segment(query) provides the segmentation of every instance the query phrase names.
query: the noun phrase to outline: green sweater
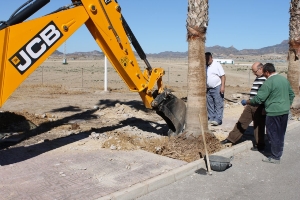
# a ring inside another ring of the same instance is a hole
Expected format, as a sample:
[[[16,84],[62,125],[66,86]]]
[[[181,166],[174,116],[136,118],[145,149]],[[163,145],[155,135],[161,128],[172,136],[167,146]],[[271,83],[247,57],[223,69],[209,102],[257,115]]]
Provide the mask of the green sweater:
[[[260,104],[264,103],[267,116],[277,116],[285,114],[288,114],[294,98],[295,96],[290,84],[286,78],[280,75],[276,74],[269,77],[260,88],[258,91],[257,95],[250,100],[251,105],[252,104]]]

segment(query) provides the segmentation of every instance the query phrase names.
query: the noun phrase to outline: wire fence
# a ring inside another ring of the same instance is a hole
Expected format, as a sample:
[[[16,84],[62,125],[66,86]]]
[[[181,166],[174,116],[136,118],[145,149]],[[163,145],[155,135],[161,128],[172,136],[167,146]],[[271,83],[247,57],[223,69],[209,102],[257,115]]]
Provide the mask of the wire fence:
[[[64,64],[60,61],[56,60],[52,61],[46,61],[38,68],[25,80],[25,84],[44,85],[44,86],[51,85],[59,85],[70,88],[96,88],[99,90],[104,90],[104,60],[81,60],[69,61],[68,64]],[[188,64],[186,60],[157,60],[151,61],[152,68],[162,68],[166,71],[163,77],[163,83],[168,86],[173,88],[185,90],[188,83],[187,78],[188,68]],[[250,87],[255,77],[250,70],[251,66],[247,64],[248,65],[223,65],[225,73],[231,73],[232,78],[226,80],[226,84],[245,86]],[[121,90],[128,91],[128,88],[126,84],[108,61],[107,68],[107,86],[108,90]],[[278,72],[285,72],[287,68],[285,64],[281,66],[278,66]],[[143,62],[139,62],[140,69],[143,71],[146,67]],[[135,73],[134,71],[129,73]]]
[[[104,61],[78,61],[70,62],[67,64],[63,64],[57,61],[55,62],[46,62],[35,70],[30,76],[26,79],[25,84],[43,85],[60,85],[65,87],[78,88],[85,88],[89,87],[93,88],[104,89]],[[186,76],[187,70],[183,69],[186,67],[178,67],[178,64],[164,64],[165,75],[163,76],[163,80],[166,85],[173,86],[186,86],[187,84]],[[117,90],[125,88],[127,89],[126,83],[122,79],[113,67],[108,62],[107,71],[107,85],[108,89],[113,89]],[[141,63],[141,70],[145,68]]]

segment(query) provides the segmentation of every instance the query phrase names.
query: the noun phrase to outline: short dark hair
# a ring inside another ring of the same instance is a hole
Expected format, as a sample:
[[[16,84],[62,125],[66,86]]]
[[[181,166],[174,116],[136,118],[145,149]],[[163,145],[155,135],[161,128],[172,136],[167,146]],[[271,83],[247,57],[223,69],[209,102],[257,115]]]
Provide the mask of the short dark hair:
[[[271,63],[266,63],[263,67],[263,72],[267,72],[272,73],[276,72],[276,70],[273,64]]]
[[[205,56],[212,56],[212,53],[211,52],[207,52],[206,51]]]

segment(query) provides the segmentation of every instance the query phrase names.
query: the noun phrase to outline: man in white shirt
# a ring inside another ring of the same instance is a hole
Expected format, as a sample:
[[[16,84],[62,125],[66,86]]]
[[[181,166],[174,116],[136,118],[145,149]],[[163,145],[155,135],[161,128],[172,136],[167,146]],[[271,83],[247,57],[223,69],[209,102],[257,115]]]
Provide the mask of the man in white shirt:
[[[220,63],[217,62],[213,60],[212,55],[209,51],[205,53],[206,60],[207,84],[207,94],[206,92],[207,102],[208,120],[211,125],[217,126],[222,124],[223,113],[224,107],[224,99],[225,85],[225,81],[226,79],[224,70]]]

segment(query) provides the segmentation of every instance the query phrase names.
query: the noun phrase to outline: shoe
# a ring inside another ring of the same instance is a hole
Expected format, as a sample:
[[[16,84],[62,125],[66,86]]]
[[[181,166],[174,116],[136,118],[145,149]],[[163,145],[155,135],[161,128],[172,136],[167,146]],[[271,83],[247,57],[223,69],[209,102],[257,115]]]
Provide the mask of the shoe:
[[[219,123],[215,121],[211,121],[211,125],[216,126],[220,125],[219,124]]]
[[[232,144],[232,142],[227,139],[220,141],[220,144],[224,145],[230,143]]]
[[[256,151],[264,151],[264,148],[258,147],[251,147],[251,149],[249,150]]]
[[[270,157],[265,157],[267,158],[263,158],[262,161],[264,162],[276,164],[280,164],[280,160],[277,160]]]

